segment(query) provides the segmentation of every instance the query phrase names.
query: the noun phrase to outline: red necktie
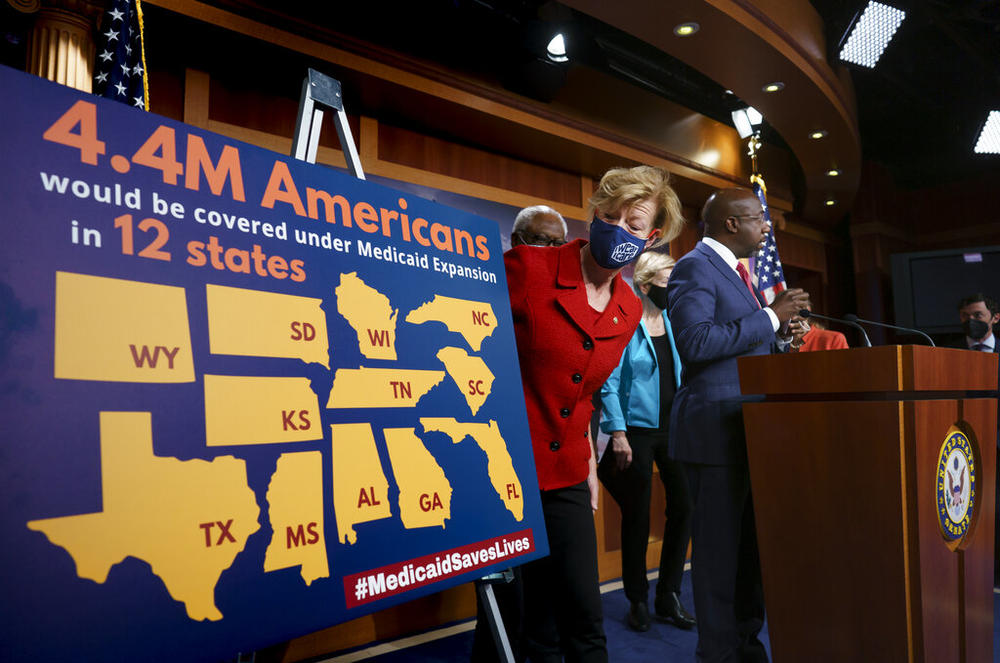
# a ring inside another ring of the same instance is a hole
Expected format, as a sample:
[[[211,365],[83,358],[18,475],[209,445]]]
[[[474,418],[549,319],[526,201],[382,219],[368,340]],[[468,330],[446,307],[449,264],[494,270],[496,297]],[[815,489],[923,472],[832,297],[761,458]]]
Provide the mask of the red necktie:
[[[748,271],[741,262],[738,262],[736,268],[738,273],[750,292],[754,302],[757,304],[758,308],[760,308],[760,304],[753,287]]]

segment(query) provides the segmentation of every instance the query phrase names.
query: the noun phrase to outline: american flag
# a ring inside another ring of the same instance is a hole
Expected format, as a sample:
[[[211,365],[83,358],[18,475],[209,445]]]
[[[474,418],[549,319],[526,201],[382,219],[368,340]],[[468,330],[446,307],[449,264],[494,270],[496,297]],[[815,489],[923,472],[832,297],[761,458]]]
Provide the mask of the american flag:
[[[757,287],[762,293],[768,303],[772,302],[776,295],[787,288],[784,275],[775,240],[774,230],[766,198],[766,189],[759,177],[755,177],[752,182],[752,188],[763,208],[764,218],[771,227],[764,247],[753,257],[753,271]]]
[[[148,99],[142,33],[142,14],[140,0],[115,0],[105,14],[98,42],[94,81],[94,92],[99,95],[148,110]]]

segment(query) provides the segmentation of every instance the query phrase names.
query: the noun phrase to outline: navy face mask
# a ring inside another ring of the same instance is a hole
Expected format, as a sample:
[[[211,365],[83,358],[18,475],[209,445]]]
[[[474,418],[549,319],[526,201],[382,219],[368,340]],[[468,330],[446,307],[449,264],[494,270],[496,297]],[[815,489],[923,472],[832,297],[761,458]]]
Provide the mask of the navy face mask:
[[[589,247],[592,255],[599,265],[607,269],[617,269],[634,261],[644,249],[646,241],[635,237],[619,226],[604,221],[595,216],[590,227]]]

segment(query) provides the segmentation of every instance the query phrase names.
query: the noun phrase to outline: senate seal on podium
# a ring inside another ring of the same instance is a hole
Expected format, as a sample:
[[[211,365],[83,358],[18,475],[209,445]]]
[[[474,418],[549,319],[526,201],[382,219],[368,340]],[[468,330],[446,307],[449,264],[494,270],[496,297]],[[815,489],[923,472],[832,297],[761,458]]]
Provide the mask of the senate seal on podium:
[[[956,427],[952,427],[949,431],[939,453],[936,477],[936,501],[938,519],[944,538],[949,542],[959,543],[970,529],[974,517],[977,497],[977,476],[978,470],[973,445],[968,436]]]

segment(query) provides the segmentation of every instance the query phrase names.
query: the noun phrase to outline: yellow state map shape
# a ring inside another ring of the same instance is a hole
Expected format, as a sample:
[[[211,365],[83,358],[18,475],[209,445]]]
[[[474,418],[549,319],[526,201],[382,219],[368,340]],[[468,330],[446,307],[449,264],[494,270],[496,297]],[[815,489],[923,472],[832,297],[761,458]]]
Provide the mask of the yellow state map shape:
[[[485,363],[480,357],[468,355],[463,349],[451,347],[447,347],[439,350],[436,356],[445,366],[448,373],[465,398],[472,414],[476,414],[490,394],[494,376]]]
[[[493,333],[497,325],[497,320],[492,307],[489,303],[458,299],[435,294],[433,301],[424,304],[408,314],[405,321],[414,324],[422,324],[430,321],[443,322],[449,331],[460,333],[470,345],[471,349],[478,352],[483,341]]]
[[[318,400],[307,378],[293,377],[253,377],[204,374],[206,446],[248,445],[304,441],[322,439],[322,433]]]
[[[210,284],[206,284],[206,296],[208,316],[210,351],[214,354],[287,358],[297,358],[307,363],[314,362],[329,368],[329,349],[325,314],[321,307],[322,299],[304,297]]]
[[[505,441],[501,436],[496,421],[491,420],[489,424],[477,423],[461,423],[453,418],[427,418],[419,418],[425,432],[435,431],[447,434],[456,445],[468,437],[472,437],[487,457],[487,472],[495,490],[507,509],[512,513],[517,521],[521,521],[523,517],[524,504],[521,484],[513,467],[512,460]]]
[[[141,383],[180,383],[195,381],[185,291],[179,287],[56,271],[54,373],[56,378]]]
[[[324,516],[322,486],[322,454],[318,451],[284,453],[279,457],[267,491],[268,510],[273,534],[265,554],[264,567],[265,572],[297,566],[301,566],[301,576],[308,587],[314,579],[329,577],[329,570],[324,529]]]
[[[359,369],[337,369],[326,408],[377,408],[414,407],[421,397],[442,381],[445,375],[444,371],[404,369],[388,369],[359,367]]]
[[[65,548],[74,560],[79,577],[104,583],[112,566],[131,556],[147,562],[155,575],[162,579],[170,596],[184,604],[189,619],[219,621],[223,616],[214,603],[214,590],[221,574],[244,548],[248,537],[259,529],[259,511],[253,491],[248,487],[245,462],[227,455],[210,461],[154,457],[150,412],[100,412],[103,512],[28,521],[28,529],[43,532],[52,544]]]
[[[361,354],[367,358],[396,360],[397,356],[395,346],[396,324],[398,311],[392,308],[388,297],[363,282],[354,271],[347,274],[341,274],[341,283],[335,290],[338,311],[347,321],[357,334]]]
[[[390,428],[383,431],[397,485],[400,491],[399,497],[400,517],[406,529],[435,526],[445,527],[444,521],[450,518],[450,505],[452,489],[442,468],[416,435],[413,428]]]
[[[355,524],[392,517],[388,497],[388,485],[379,458],[371,427],[368,423],[356,424],[331,424],[334,506],[339,542],[354,544],[358,536],[353,528]]]

